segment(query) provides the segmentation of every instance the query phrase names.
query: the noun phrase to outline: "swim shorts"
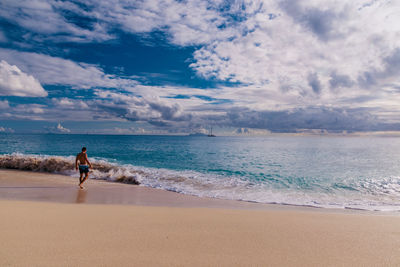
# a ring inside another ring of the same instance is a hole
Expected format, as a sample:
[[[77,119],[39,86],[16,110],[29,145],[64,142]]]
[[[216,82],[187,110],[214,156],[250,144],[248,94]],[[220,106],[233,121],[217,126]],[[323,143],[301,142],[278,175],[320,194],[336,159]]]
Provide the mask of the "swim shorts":
[[[81,175],[83,173],[87,174],[89,171],[89,166],[87,165],[79,165],[79,170]]]

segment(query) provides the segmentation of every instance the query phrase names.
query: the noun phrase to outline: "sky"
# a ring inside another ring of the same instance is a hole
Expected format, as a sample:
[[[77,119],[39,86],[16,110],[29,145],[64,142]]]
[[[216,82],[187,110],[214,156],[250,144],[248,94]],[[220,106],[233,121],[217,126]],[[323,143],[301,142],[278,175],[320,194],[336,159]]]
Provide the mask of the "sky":
[[[313,0],[301,1],[297,0],[241,1],[165,0],[103,1],[1,0],[0,5],[0,132],[140,134],[179,134],[205,132],[212,126],[216,132],[240,134],[286,133],[303,132],[317,129],[326,132],[400,131],[400,2],[385,0]]]

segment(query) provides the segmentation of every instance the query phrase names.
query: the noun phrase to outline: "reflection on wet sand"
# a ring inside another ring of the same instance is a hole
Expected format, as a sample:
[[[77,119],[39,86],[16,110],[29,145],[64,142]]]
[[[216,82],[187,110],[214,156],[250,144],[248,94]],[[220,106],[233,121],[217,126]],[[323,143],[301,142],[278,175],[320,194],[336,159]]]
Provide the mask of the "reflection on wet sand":
[[[196,197],[158,189],[120,183],[113,183],[91,179],[86,184],[89,188],[83,190],[79,189],[76,183],[76,179],[72,179],[68,176],[36,172],[9,170],[4,170],[0,169],[0,201],[6,199],[57,202],[84,204],[118,204],[148,206],[200,207],[213,207],[234,208],[239,207],[255,209],[261,208],[272,209],[282,209],[280,205],[274,206],[255,203],[215,199],[203,198]]]
[[[77,194],[76,201],[74,202],[79,203],[84,203],[86,202],[87,194],[87,190],[83,189],[78,189]]]

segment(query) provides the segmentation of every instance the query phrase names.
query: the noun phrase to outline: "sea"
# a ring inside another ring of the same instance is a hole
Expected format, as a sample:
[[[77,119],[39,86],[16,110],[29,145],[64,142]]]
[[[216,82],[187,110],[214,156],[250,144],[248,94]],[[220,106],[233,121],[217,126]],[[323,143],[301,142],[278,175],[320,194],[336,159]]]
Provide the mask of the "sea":
[[[245,137],[167,136],[91,135],[53,134],[0,134],[0,168],[7,168],[65,174],[75,178],[79,175],[74,169],[75,156],[85,145],[90,160],[95,164],[90,178],[107,180],[111,182],[138,183],[142,186],[162,189],[196,196],[264,203],[346,209],[355,209],[379,211],[400,211],[400,137],[310,136],[285,136],[276,135],[257,137]]]

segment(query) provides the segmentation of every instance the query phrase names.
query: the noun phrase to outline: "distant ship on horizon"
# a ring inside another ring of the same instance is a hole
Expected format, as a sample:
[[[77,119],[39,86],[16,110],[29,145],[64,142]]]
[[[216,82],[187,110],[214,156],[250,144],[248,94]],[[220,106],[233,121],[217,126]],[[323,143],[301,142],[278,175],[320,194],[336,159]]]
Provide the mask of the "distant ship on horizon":
[[[210,133],[206,136],[211,137],[216,137],[212,132],[212,126],[210,129]]]

